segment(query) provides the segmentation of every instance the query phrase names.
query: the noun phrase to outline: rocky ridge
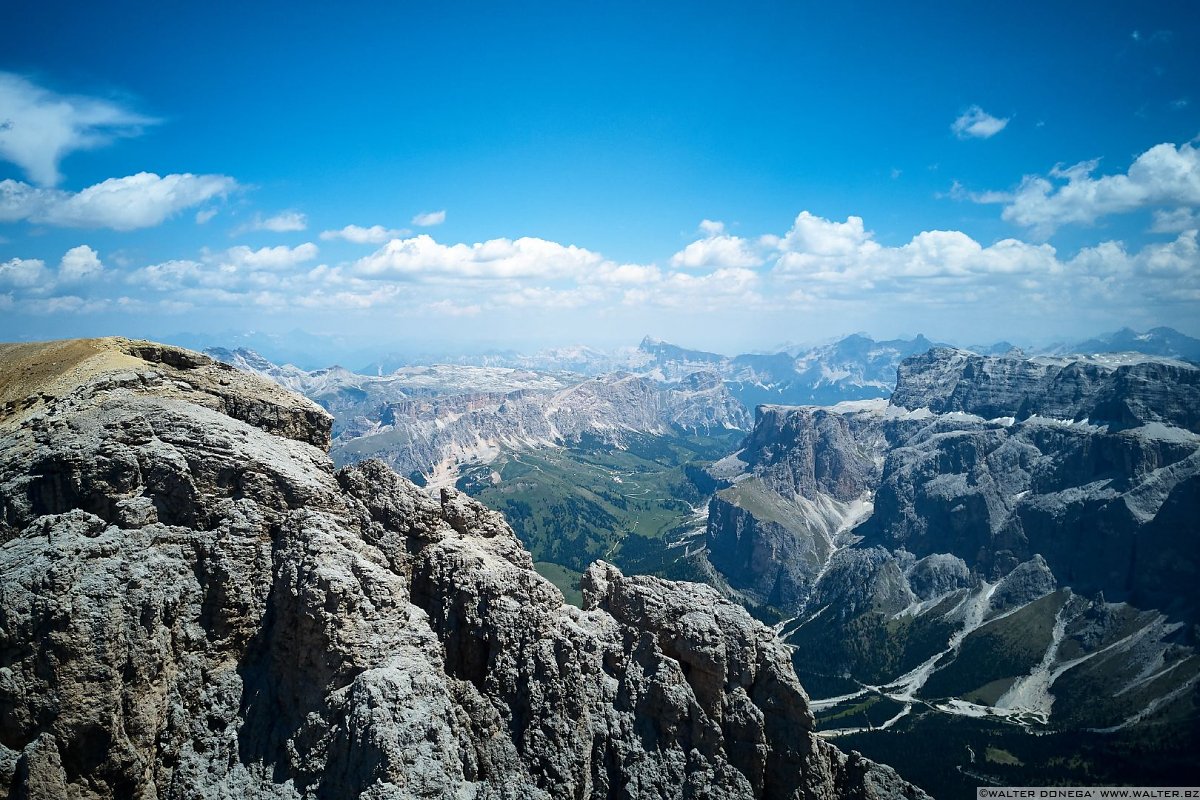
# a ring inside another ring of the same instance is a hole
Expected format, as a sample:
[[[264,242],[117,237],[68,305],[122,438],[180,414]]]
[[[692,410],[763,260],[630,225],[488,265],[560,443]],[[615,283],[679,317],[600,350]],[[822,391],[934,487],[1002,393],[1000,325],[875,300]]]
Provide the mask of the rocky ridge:
[[[559,591],[532,571],[530,559],[501,516],[447,489],[433,499],[376,460],[336,471],[326,453],[331,419],[312,403],[196,354],[127,339],[10,346],[0,351],[0,576],[0,796],[41,798],[596,797],[808,798],[925,796],[888,769],[839,751],[815,735],[808,700],[774,634],[703,586],[629,577],[599,561],[584,576],[585,609],[565,606]]]
[[[821,668],[810,658],[799,668],[853,679],[815,705],[829,714],[874,694],[893,702],[894,716],[876,723],[888,728],[919,707],[1061,729],[1116,730],[1195,719],[1200,673],[1198,650],[1200,510],[1200,368],[1168,359],[1127,356],[1025,359],[1014,355],[989,357],[943,348],[904,361],[892,399],[819,408],[763,407],[743,450],[712,469],[728,484],[711,502],[705,556],[735,596],[780,615],[780,630],[799,653],[821,652]]]
[[[407,367],[385,376],[366,376],[338,368],[306,372],[293,367],[274,365],[249,351],[213,349],[208,352],[244,371],[259,374],[311,398],[334,415],[332,455],[340,465],[371,457],[380,458],[402,474],[437,484],[452,484],[466,464],[489,463],[501,451],[555,446],[578,441],[585,436],[620,446],[629,435],[656,435],[748,429],[752,418],[713,372],[696,372],[666,383],[620,371],[589,379],[566,373],[545,373],[513,368],[456,366]]]

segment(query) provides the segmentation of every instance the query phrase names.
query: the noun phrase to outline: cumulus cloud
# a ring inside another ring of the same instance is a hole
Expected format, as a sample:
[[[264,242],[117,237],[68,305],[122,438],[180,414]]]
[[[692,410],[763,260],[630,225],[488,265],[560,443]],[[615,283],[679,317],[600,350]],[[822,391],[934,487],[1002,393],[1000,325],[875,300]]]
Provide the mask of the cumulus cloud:
[[[412,218],[411,223],[419,227],[429,227],[442,224],[446,218],[446,211],[444,210],[429,212],[423,212],[416,215]]]
[[[253,270],[287,270],[316,257],[319,251],[317,245],[310,242],[293,247],[282,245],[274,247],[265,247],[255,250],[245,246],[232,247],[225,253],[224,262],[239,267],[243,267]]]
[[[330,292],[320,288],[309,289],[298,295],[276,294],[277,304],[283,308],[298,306],[303,308],[326,309],[364,310],[372,308],[393,306],[402,298],[403,290],[400,286],[385,284],[364,289]]]
[[[341,239],[356,244],[381,244],[391,239],[407,235],[409,231],[398,229],[390,229],[380,225],[366,227],[350,224],[339,230],[328,230],[321,233],[319,237],[323,240]]]
[[[600,255],[582,248],[531,237],[515,239],[495,239],[480,243],[443,245],[426,234],[406,239],[393,239],[374,253],[356,261],[354,267],[357,273],[366,277],[419,279],[451,276],[456,277],[498,279],[533,278],[565,279],[578,276],[604,263]]]
[[[207,283],[211,282],[203,264],[192,260],[182,259],[168,261],[147,266],[132,272],[127,278],[127,283],[160,291],[173,291],[185,285]],[[211,276],[226,278],[232,276],[234,269],[224,270],[224,277],[214,271]]]
[[[857,216],[848,216],[846,222],[836,222],[802,211],[795,219],[791,228],[781,239],[776,240],[776,246],[784,252],[825,257],[861,254],[864,249],[871,252],[879,248],[872,240],[873,234],[866,231],[863,219]]]
[[[1003,130],[1009,122],[1009,118],[1000,118],[990,115],[977,105],[972,105],[951,124],[951,129],[959,139],[982,138],[990,138]]]
[[[677,269],[687,269],[694,270],[708,268],[735,267],[752,267],[762,263],[762,259],[755,251],[750,243],[740,237],[724,234],[725,226],[722,222],[705,219],[700,223],[699,230],[705,237],[689,244],[671,257],[671,266]]]
[[[318,249],[314,243],[305,243],[294,247],[282,246],[253,249],[241,245],[217,253],[205,252],[200,260],[176,259],[147,266],[130,272],[126,278],[127,283],[157,291],[179,292],[185,290],[210,292],[198,298],[225,304],[249,302],[250,297],[262,297],[261,292],[288,283],[298,286],[307,281],[293,273],[295,268],[317,257]]]
[[[0,286],[23,288],[36,287],[45,280],[45,265],[43,261],[36,259],[28,259],[14,258],[0,264]]]
[[[756,291],[763,280],[757,271],[744,268],[731,267],[717,269],[710,273],[702,275],[680,272],[673,272],[666,275],[658,282],[649,286],[632,288],[625,291],[621,302],[627,306],[649,306],[696,311],[711,311],[728,310],[733,307],[744,310],[762,306],[765,299]]]
[[[38,260],[13,259],[0,265],[0,304],[21,313],[134,307],[139,301],[160,312],[164,302],[282,312],[297,309],[364,311],[404,306],[425,317],[462,318],[567,312],[598,318],[639,313],[706,314],[716,321],[734,315],[818,313],[834,316],[886,313],[896,317],[923,313],[1021,319],[1069,307],[1081,314],[1152,317],[1155,309],[1176,308],[1184,315],[1200,301],[1200,249],[1195,226],[1182,230],[1173,240],[1136,248],[1119,241],[1103,242],[1072,255],[1059,253],[1053,246],[1012,238],[983,243],[958,230],[926,230],[896,244],[880,242],[861,217],[830,220],[807,211],[799,213],[787,231],[738,241],[756,260],[742,267],[732,258],[687,262],[682,255],[664,264],[621,264],[585,248],[536,238],[498,239],[477,243],[439,243],[427,234],[388,241],[363,258],[332,265],[315,262],[320,252],[314,243],[259,248],[233,247],[131,270],[119,260],[109,266],[87,245],[71,249],[54,271]],[[1189,206],[1162,213],[1162,229],[1182,227],[1195,219]],[[701,226],[701,241],[710,244],[733,238],[718,223]],[[95,280],[78,289],[89,276],[110,275],[124,280]],[[117,291],[135,295],[122,303]]]
[[[247,232],[257,231],[280,232],[278,233],[304,231],[307,227],[307,219],[305,214],[294,210],[287,210],[266,218],[258,214],[249,222],[239,227],[234,231],[235,235]]]
[[[99,277],[104,269],[97,252],[87,245],[81,245],[71,249],[66,252],[60,262],[58,276],[60,281],[71,283],[86,281]]]
[[[1200,228],[1200,217],[1195,210],[1187,208],[1178,208],[1171,210],[1155,210],[1153,217],[1152,232],[1159,233],[1176,233]]]
[[[902,246],[886,247],[877,242],[859,217],[851,216],[844,222],[835,222],[802,211],[789,232],[778,240],[779,256],[773,268],[774,273],[817,282],[861,288],[875,288],[881,284],[893,284],[906,279],[939,279],[945,281],[959,281],[990,276],[1054,272],[1059,266],[1053,248],[1048,245],[1033,245],[1014,239],[1006,239],[985,247],[961,231],[923,231]]]
[[[11,179],[0,181],[0,222],[25,221],[62,227],[85,228],[107,228],[124,231],[156,226],[179,211],[228,194],[238,186],[234,179],[220,175],[171,174],[161,177],[156,174],[144,172],[125,177],[109,179],[75,193],[54,189],[37,188]]]
[[[1126,173],[1092,177],[1099,164],[1098,160],[1085,161],[1066,168],[1059,166],[1051,170],[1048,177],[1026,176],[1014,192],[1006,197],[1002,217],[1006,220],[1031,229],[1038,236],[1048,236],[1062,226],[1070,224],[1091,224],[1104,216],[1126,213],[1147,207],[1170,206],[1185,209],[1200,205],[1200,153],[1190,142],[1179,146],[1163,142],[1138,156]]]
[[[0,72],[0,157],[20,167],[34,184],[53,187],[59,183],[62,177],[59,168],[62,159],[72,152],[100,147],[116,138],[140,135],[146,126],[156,124],[157,120],[131,111],[114,102],[96,98],[57,94],[13,73]]]
[[[111,301],[104,298],[85,298],[74,295],[65,295],[40,298],[32,298],[25,301],[22,306],[25,311],[36,314],[45,315],[60,313],[78,314],[83,313],[94,313],[110,307]]]
[[[661,277],[661,272],[655,265],[623,264],[617,264],[610,262],[603,262],[594,269],[586,278],[591,281],[605,284],[624,285],[642,285],[657,282]]]

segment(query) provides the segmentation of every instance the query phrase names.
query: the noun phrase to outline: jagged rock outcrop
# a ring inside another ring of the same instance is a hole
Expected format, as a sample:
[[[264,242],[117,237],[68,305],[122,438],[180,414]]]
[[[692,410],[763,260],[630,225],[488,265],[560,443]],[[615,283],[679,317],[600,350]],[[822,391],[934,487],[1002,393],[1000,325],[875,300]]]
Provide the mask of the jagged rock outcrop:
[[[1184,362],[1128,354],[1106,358],[1023,358],[1008,356],[984,356],[948,348],[934,348],[899,365],[897,387],[891,398],[892,405],[910,409],[927,408],[936,413],[962,412],[988,419],[1011,417],[1023,420],[1035,415],[1068,420],[1085,420],[1122,427],[1136,427],[1153,421],[1200,433],[1200,370]]]
[[[771,632],[703,586],[629,577],[599,561],[585,576],[586,609],[565,606],[558,590],[538,576],[504,518],[451,491],[434,500],[375,460],[336,472],[325,452],[330,419],[310,402],[182,351],[124,339],[25,346],[0,352],[0,510],[0,796],[16,798],[481,798],[868,798],[925,796],[888,769],[840,752],[813,734],[813,716],[784,649]]]
[[[1200,438],[1195,427],[1200,409],[1200,369],[1187,363],[1125,354],[1108,358],[1028,359],[937,348],[903,362],[894,399],[817,408],[764,407],[742,450],[710,469],[728,484],[710,503],[706,558],[735,595],[787,619],[781,631],[798,652],[820,654],[797,667],[817,677],[844,676],[815,707],[832,715],[877,695],[893,701],[901,720],[920,702],[946,714],[1000,719],[1044,729],[1122,730],[1144,724],[1195,724],[1200,693],[1200,557]]]
[[[877,482],[878,468],[875,460],[882,452],[885,442],[874,433],[877,426],[871,418],[817,408],[801,408],[774,406],[761,406],[757,409],[755,426],[745,440],[740,457],[769,488],[785,496],[813,496],[819,492],[842,501],[852,501]]]
[[[868,501],[878,483],[888,436],[884,418],[900,429],[907,422],[887,413],[885,400],[846,403],[829,409],[807,407],[759,406],[755,425],[738,454],[714,465],[711,472],[731,483],[711,499],[705,533],[706,558],[740,599],[790,615],[800,610],[809,598],[815,582],[835,551],[846,543],[849,530],[870,509]]]
[[[937,347],[900,365],[898,388],[890,403],[845,403],[829,408],[760,407],[756,426],[736,458],[744,473],[710,505],[709,559],[737,588],[758,583],[790,568],[769,561],[803,565],[802,575],[816,574],[834,548],[826,518],[810,509],[870,496],[871,512],[852,532],[866,543],[916,555],[952,554],[978,575],[994,582],[1033,557],[1044,558],[1053,574],[1089,596],[1097,591],[1147,607],[1186,609],[1188,619],[1200,612],[1195,524],[1184,522],[1200,499],[1200,438],[1194,429],[1200,412],[1200,369],[1181,362],[1124,358],[1121,364],[979,355]],[[735,563],[728,556],[731,541],[743,552],[766,554],[761,560]],[[736,503],[745,487],[756,487],[770,499]],[[778,525],[789,513],[797,523]],[[806,592],[791,593],[802,602]]]

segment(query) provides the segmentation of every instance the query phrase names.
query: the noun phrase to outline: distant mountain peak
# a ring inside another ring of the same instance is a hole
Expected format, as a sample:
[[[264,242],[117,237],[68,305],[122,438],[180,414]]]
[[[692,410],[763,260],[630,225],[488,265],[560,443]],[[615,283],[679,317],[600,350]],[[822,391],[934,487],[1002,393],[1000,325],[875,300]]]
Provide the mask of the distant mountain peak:
[[[1159,326],[1142,333],[1129,327],[1080,342],[1068,348],[1072,352],[1088,354],[1093,353],[1134,352],[1175,358],[1200,363],[1200,340],[1187,335],[1167,326]]]

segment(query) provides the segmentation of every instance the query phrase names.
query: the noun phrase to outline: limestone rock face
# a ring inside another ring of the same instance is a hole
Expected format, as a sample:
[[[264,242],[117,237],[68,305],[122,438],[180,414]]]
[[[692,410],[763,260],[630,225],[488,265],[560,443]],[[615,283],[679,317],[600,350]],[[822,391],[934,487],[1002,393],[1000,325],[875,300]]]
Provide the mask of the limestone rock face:
[[[785,641],[813,657],[796,665],[802,675],[848,674],[862,685],[881,687],[907,716],[913,696],[928,701],[943,714],[996,716],[1026,725],[1111,730],[1195,720],[1200,610],[1200,368],[1180,361],[1130,356],[1025,359],[936,348],[902,362],[893,400],[841,403],[827,408],[760,406],[756,427],[739,451],[710,469],[726,484],[710,503],[703,558],[720,574],[715,584],[780,620]],[[845,701],[848,688],[835,688],[819,709]],[[1148,664],[1187,665],[1148,679]]]
[[[928,408],[936,413],[963,412],[989,419],[1004,417],[1025,419],[1035,415],[1068,420],[1088,420],[1131,428],[1154,421],[1200,433],[1200,372],[1193,365],[1171,359],[1142,357],[1074,358],[1023,358],[1015,356],[984,356],[948,348],[933,348],[924,354],[907,359],[899,364],[897,385],[891,403],[909,409]]]
[[[844,543],[845,534],[867,508],[863,503],[876,487],[890,428],[881,417],[887,401],[875,400],[846,404],[856,411],[834,408],[759,406],[755,427],[736,456],[717,463],[711,470],[731,483],[710,501],[705,540],[707,559],[740,598],[790,615],[803,606],[812,591],[816,579],[836,549]],[[731,479],[723,471],[745,471]],[[904,427],[905,422],[890,420],[895,426]]]
[[[258,379],[224,369],[194,353],[125,339],[2,348],[0,442],[0,798],[869,798],[925,796],[887,768],[839,751],[812,733],[812,713],[783,647],[766,628],[704,586],[630,577],[599,561],[585,575],[586,609],[567,606],[556,588],[532,571],[530,558],[501,516],[454,492],[430,497],[377,461],[335,471],[326,453],[330,418],[314,405]]]
[[[757,409],[756,424],[745,442],[742,458],[772,489],[783,495],[813,496],[819,492],[842,501],[853,500],[871,487],[878,478],[875,456],[882,450],[883,442],[874,434],[872,419],[854,415],[835,413],[819,408],[801,408],[774,406],[761,406]]]

